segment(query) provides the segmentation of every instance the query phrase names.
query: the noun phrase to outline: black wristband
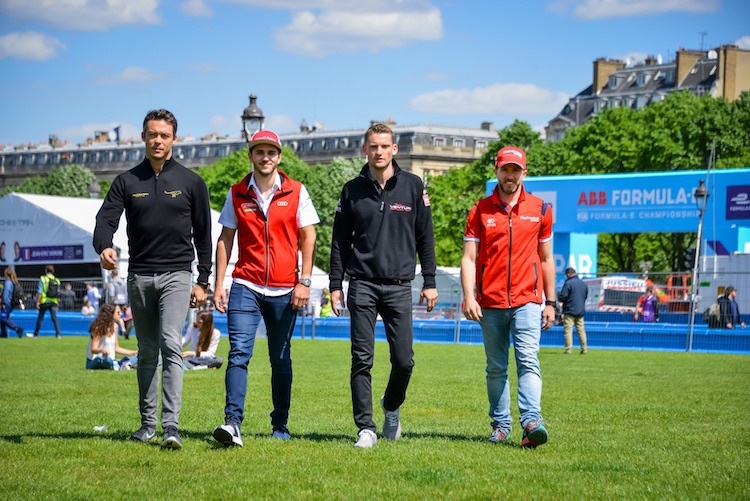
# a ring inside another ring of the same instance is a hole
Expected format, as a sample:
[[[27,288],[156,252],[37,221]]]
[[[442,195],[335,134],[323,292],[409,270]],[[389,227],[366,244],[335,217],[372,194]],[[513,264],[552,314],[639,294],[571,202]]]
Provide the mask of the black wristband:
[[[545,303],[545,305],[552,306],[556,307],[558,302],[550,300],[546,300]]]
[[[198,282],[195,284],[201,287],[205,290],[208,291],[210,287],[210,284],[207,282]]]

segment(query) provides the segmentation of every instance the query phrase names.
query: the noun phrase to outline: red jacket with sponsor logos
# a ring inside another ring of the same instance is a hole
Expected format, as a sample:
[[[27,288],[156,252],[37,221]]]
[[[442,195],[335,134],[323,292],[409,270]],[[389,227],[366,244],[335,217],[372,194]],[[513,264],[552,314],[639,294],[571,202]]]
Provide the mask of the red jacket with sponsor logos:
[[[263,214],[260,203],[253,189],[248,186],[250,174],[232,188],[232,201],[238,224],[237,228],[238,242],[238,260],[232,275],[236,279],[243,279],[258,285],[274,287],[292,287],[297,284],[299,238],[297,217],[300,195],[301,183],[293,180],[282,172],[278,171],[282,179],[281,189],[276,192],[269,206],[267,215]]]
[[[518,202],[509,212],[499,198],[497,186],[490,196],[478,201],[469,212],[464,239],[478,241],[478,251],[476,265],[476,299],[482,308],[509,308],[521,306],[530,302],[541,304],[543,300],[543,274],[538,249],[539,243],[552,239],[552,212],[549,206],[539,198],[526,192],[522,185]]]

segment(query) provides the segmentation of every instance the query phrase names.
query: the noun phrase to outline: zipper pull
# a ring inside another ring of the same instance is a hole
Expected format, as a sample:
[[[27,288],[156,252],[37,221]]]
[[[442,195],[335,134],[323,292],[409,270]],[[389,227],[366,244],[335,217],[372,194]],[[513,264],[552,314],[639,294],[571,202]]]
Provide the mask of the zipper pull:
[[[380,208],[380,212],[383,212],[384,208],[384,201],[381,200]]]

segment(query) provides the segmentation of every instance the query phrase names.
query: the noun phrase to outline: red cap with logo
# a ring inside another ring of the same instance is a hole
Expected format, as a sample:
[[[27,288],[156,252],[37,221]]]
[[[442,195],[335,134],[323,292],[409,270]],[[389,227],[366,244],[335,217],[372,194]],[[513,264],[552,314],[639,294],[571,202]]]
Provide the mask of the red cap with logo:
[[[282,147],[279,138],[277,134],[269,130],[260,130],[254,134],[248,144],[250,149],[260,144],[266,144],[274,146],[281,151]]]
[[[516,164],[524,170],[526,170],[526,155],[523,149],[512,146],[507,146],[499,150],[496,161],[496,167],[501,167],[508,164]]]

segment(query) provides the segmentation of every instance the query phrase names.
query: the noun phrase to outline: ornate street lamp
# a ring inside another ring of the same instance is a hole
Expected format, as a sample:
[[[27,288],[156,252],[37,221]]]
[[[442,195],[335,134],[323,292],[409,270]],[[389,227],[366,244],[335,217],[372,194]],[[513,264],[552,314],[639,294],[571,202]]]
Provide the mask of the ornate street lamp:
[[[263,129],[264,121],[263,111],[257,106],[257,96],[252,93],[249,97],[250,102],[249,106],[245,108],[241,117],[242,118],[243,128],[242,133],[244,138],[249,141],[253,134],[258,131]]]

